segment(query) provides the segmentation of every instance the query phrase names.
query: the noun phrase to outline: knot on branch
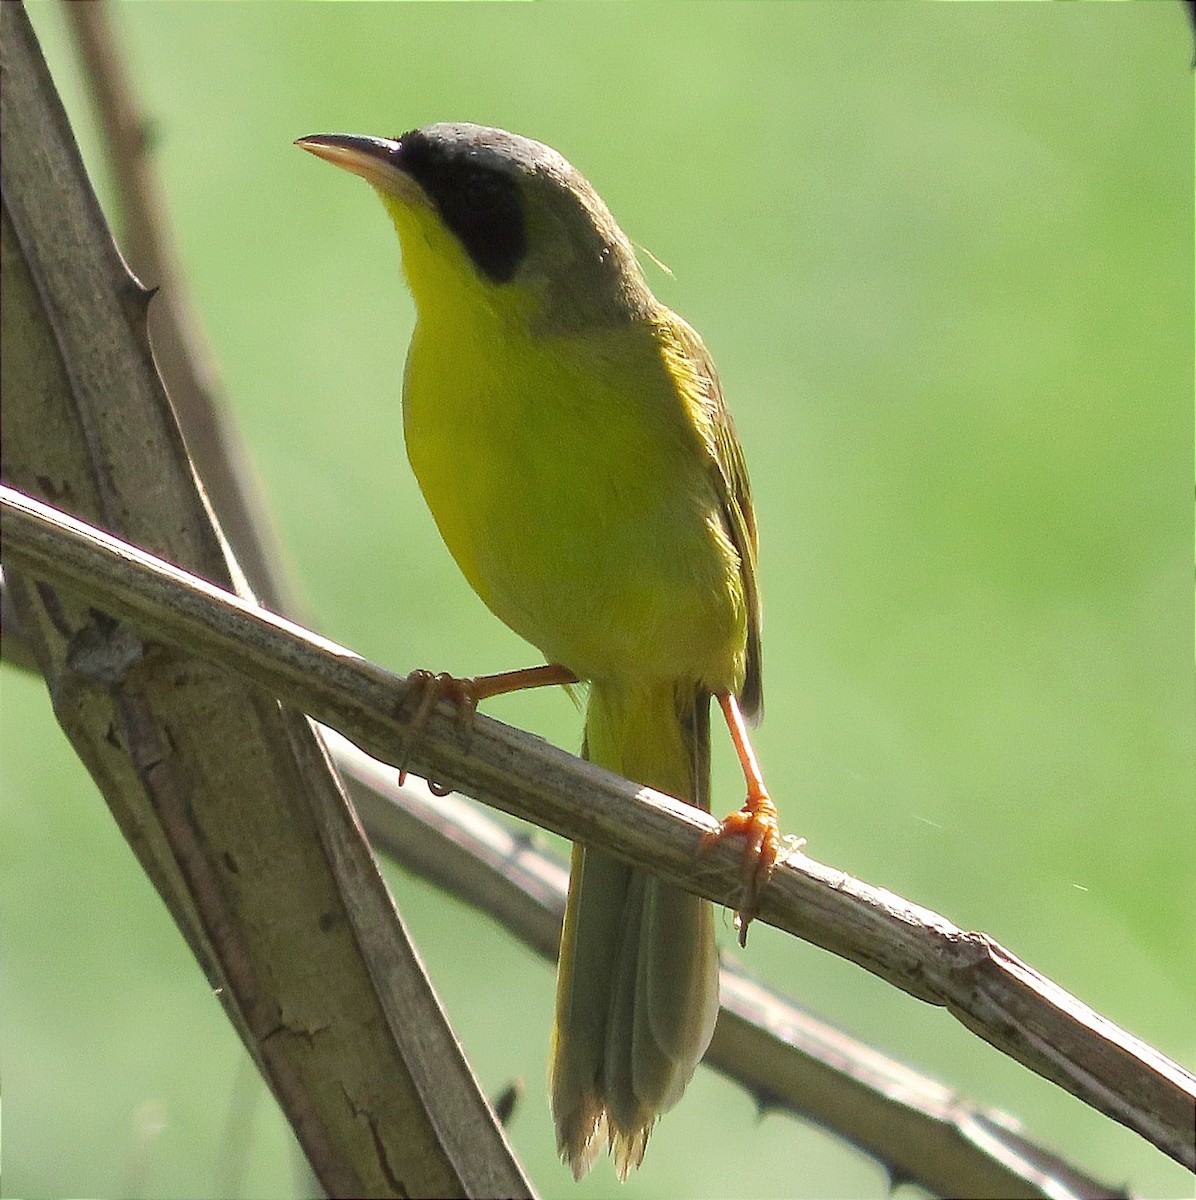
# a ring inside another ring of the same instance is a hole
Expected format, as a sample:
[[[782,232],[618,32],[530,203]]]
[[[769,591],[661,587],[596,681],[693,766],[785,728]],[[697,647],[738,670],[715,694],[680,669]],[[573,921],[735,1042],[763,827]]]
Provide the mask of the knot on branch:
[[[92,609],[90,621],[71,636],[66,653],[66,666],[73,673],[99,685],[110,691],[123,683],[130,669],[143,660],[145,653],[145,644],[131,628],[100,610]]]

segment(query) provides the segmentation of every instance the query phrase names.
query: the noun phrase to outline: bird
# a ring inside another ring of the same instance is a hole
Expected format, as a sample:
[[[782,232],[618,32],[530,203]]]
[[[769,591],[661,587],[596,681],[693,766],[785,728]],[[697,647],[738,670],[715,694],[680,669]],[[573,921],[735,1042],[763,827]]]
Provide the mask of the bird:
[[[739,923],[741,940],[780,849],[777,817],[746,730],[762,713],[758,536],[745,462],[710,354],[695,329],[653,297],[629,240],[591,184],[556,149],[516,133],[466,122],[428,124],[396,137],[317,133],[295,145],[369,182],[392,219],[416,313],[403,379],[402,416],[407,456],[442,538],[469,584],[492,613],[544,655],[541,666],[464,680],[423,674],[426,704],[448,692],[462,706],[525,687],[582,682],[588,686],[582,755],[605,768],[705,809],[710,807],[710,712],[718,701],[747,781],[747,800],[706,838],[743,837],[744,884]],[[621,1181],[641,1163],[656,1118],[677,1102],[711,1041],[718,1009],[718,961],[711,903],[594,848],[574,845],[560,952],[550,1067],[551,1103],[560,1155],[579,1180],[605,1147]]]

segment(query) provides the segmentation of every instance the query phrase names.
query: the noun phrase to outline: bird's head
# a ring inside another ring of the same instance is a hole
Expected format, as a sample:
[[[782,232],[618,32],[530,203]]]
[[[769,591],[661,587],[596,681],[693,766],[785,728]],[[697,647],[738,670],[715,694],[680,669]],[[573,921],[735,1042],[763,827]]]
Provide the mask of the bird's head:
[[[405,272],[422,315],[439,306],[466,304],[509,317],[516,314],[534,330],[563,332],[621,324],[643,314],[654,304],[628,240],[593,187],[559,153],[544,144],[502,130],[465,123],[441,123],[418,128],[395,138],[339,134],[314,135],[297,140],[298,146],[365,179],[379,193],[394,222],[402,244]]]

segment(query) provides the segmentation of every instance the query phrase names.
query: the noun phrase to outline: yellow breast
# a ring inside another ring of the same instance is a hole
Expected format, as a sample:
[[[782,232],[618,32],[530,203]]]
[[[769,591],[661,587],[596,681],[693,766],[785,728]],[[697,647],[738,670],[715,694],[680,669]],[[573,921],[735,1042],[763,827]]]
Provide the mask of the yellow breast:
[[[703,445],[651,327],[634,325],[578,336],[538,335],[494,312],[456,306],[451,322],[422,311],[409,353],[404,392],[404,427],[409,458],[444,540],[470,583],[496,615],[545,654],[587,678],[690,678],[713,688],[737,687],[742,678],[747,623],[737,554],[723,531]]]

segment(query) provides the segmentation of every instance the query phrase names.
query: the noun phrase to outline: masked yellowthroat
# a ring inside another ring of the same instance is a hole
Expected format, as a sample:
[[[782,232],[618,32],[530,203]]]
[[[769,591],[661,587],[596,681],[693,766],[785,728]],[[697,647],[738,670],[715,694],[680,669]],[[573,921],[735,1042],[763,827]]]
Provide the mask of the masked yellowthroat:
[[[396,228],[417,314],[403,381],[403,419],[408,456],[441,535],[472,587],[498,617],[543,653],[549,666],[464,682],[468,701],[528,686],[582,679],[590,684],[583,751],[594,763],[708,809],[710,698],[723,708],[748,780],[748,801],[719,831],[745,835],[746,916],[778,853],[777,824],[743,725],[761,713],[760,613],[756,579],[757,534],[744,461],[711,359],[696,332],[651,295],[629,242],[592,186],[551,147],[504,131],[470,124],[436,124],[391,139],[340,134],[305,137],[297,145],[364,178],[378,192]],[[561,1155],[580,1179],[608,1141],[621,1179],[640,1162],[656,1116],[676,1103],[710,1042],[718,1007],[718,966],[710,904],[595,850],[575,846],[560,957],[551,1071],[552,1105]]]

